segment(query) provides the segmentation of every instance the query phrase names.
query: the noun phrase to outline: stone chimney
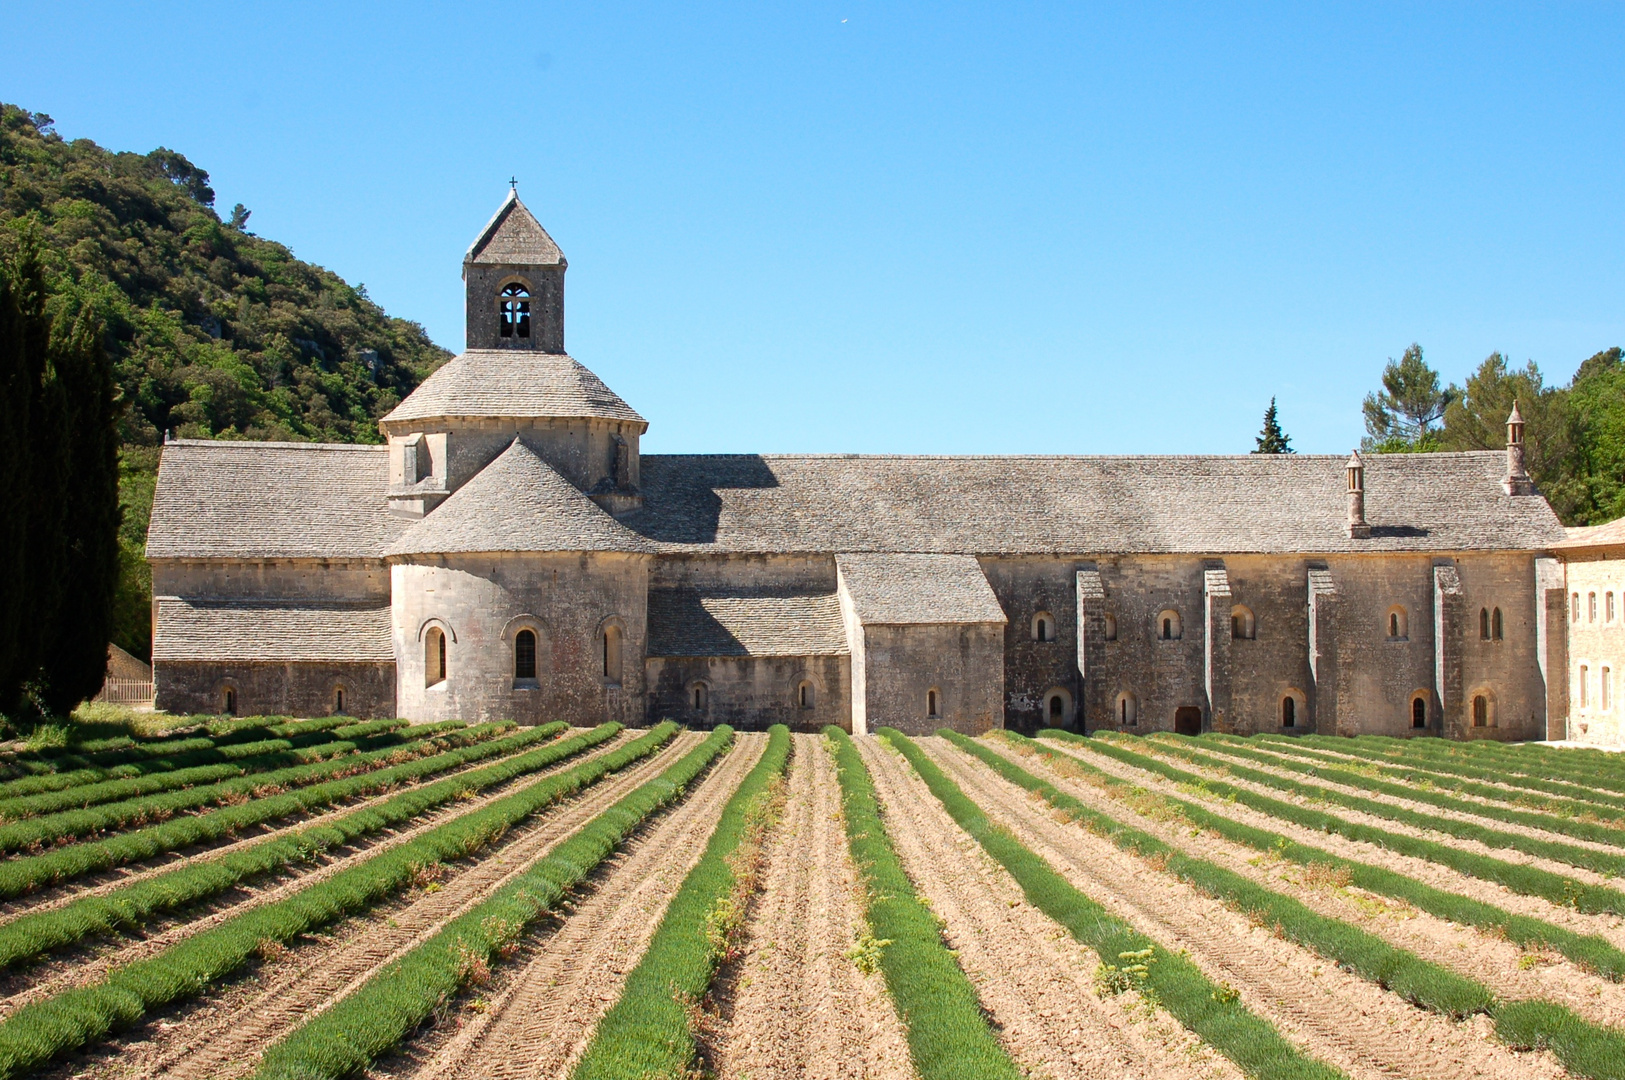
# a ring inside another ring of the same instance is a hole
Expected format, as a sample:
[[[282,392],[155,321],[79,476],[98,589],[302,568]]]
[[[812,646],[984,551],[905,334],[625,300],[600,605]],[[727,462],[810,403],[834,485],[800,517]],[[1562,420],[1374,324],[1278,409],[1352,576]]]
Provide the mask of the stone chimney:
[[[1364,464],[1356,450],[1347,462],[1346,467],[1348,489],[1347,494],[1347,526],[1348,534],[1351,539],[1365,539],[1371,537],[1371,527],[1367,522],[1365,516],[1364,489]]]
[[[1514,496],[1535,494],[1535,486],[1527,473],[1525,463],[1524,422],[1514,400],[1513,408],[1507,420],[1507,473],[1503,486],[1506,493]]]

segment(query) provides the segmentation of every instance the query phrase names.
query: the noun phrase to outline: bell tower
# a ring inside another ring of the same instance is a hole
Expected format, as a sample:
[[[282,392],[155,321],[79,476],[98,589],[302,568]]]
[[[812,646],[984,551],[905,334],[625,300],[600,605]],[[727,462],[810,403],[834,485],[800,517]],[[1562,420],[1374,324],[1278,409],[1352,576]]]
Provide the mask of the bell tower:
[[[566,261],[560,249],[518,197],[515,187],[466,253],[463,266],[465,289],[467,350],[520,350],[563,354],[563,298]]]

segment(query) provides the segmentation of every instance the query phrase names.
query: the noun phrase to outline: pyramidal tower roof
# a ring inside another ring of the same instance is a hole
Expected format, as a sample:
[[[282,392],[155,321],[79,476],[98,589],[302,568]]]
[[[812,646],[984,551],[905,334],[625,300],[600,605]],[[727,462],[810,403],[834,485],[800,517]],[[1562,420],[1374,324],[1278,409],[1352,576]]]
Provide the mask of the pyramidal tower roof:
[[[466,553],[607,551],[614,552],[648,552],[653,546],[614,519],[550,467],[532,449],[516,437],[510,447],[386,549],[386,555],[401,556]]]
[[[516,189],[511,189],[510,193],[468,250],[464,264],[567,265],[564,255],[552,238],[518,197]]]

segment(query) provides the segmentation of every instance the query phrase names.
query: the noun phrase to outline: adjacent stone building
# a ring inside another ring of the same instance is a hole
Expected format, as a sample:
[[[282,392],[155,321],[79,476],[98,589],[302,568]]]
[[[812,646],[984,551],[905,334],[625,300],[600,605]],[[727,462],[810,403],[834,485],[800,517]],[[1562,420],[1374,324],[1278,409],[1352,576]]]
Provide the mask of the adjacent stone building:
[[[1625,731],[1618,699],[1621,672],[1625,670],[1625,518],[1599,526],[1568,529],[1566,538],[1552,545],[1562,562],[1562,575],[1556,582],[1566,600],[1567,638],[1566,679],[1555,680],[1552,713],[1555,718],[1567,717],[1566,727],[1554,722],[1551,737],[1611,747],[1625,747]],[[1561,607],[1554,610],[1553,620],[1565,618]]]
[[[1566,534],[1523,473],[1521,420],[1506,453],[1355,456],[980,457],[639,454],[647,421],[563,349],[565,256],[516,196],[510,196],[464,258],[468,350],[436,372],[380,423],[384,446],[171,441],[164,448],[147,547],[154,578],[156,704],[167,711],[311,713],[642,724],[667,717],[695,725],[935,729],[1064,725],[1075,729],[1371,732],[1513,739],[1544,736],[1562,678],[1564,585],[1549,552]]]

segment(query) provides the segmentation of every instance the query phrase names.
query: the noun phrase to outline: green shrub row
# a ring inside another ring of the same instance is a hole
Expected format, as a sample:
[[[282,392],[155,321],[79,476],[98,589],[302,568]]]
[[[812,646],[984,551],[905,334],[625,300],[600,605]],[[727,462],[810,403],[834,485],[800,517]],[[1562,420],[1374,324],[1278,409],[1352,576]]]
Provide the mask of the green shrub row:
[[[1002,777],[1037,795],[1121,848],[1142,858],[1160,860],[1168,873],[1235,909],[1276,928],[1281,935],[1417,1005],[1455,1019],[1490,1010],[1495,998],[1484,985],[1420,958],[1342,920],[1322,915],[1295,899],[1209,861],[1188,855],[1149,833],[1092,808],[1021,768],[1009,759],[968,738],[945,730],[942,734],[961,749],[992,767]]]
[[[227,762],[178,768],[0,800],[0,823],[13,821],[213,783],[238,777],[313,764],[355,752],[405,745],[431,735],[462,727],[459,721],[451,729],[438,725],[422,725],[423,730],[407,728],[403,732],[390,729],[332,740],[305,747],[295,747],[287,740],[270,740],[244,745],[258,748],[258,752]]]
[[[1559,906],[1570,907],[1585,913],[1625,914],[1625,894],[1612,888],[1586,884],[1537,867],[1521,865],[1417,837],[1352,822],[1320,810],[1280,800],[1214,779],[1206,778],[1095,736],[1086,739],[1063,732],[1043,731],[1040,737],[1058,740],[1102,754],[1132,766],[1239,803],[1257,811],[1311,829],[1384,848],[1400,854],[1437,863],[1473,877],[1503,885],[1515,893],[1540,897]]]
[[[217,805],[228,805],[352,775],[388,765],[427,748],[394,746],[362,753],[349,753],[331,759],[246,775],[239,774],[229,779],[29,818],[0,825],[0,852],[11,852],[43,846],[64,844],[76,838],[115,831],[129,826],[167,820],[182,812]]]
[[[54,883],[230,836],[244,829],[382,791],[389,787],[478,759],[509,753],[542,737],[534,729],[493,741],[474,729],[467,729],[395,751],[407,757],[447,746],[468,746],[459,760],[425,756],[398,765],[176,819],[102,839],[78,843],[45,853],[0,862],[0,899],[8,899]]]
[[[699,1073],[696,1034],[690,1023],[691,1004],[703,998],[724,958],[727,941],[720,940],[719,913],[725,913],[737,886],[733,855],[776,791],[775,779],[783,776],[792,744],[787,726],[773,725],[765,753],[727,803],[703,855],[672,900],[641,961],[627,977],[620,998],[599,1023],[589,1047],[571,1075],[574,1080],[684,1080]]]
[[[1269,747],[1270,751],[1328,763],[1343,768],[1372,768],[1387,776],[1509,802],[1564,816],[1583,816],[1590,813],[1603,820],[1625,821],[1625,798],[1566,782],[1544,779],[1502,769],[1390,753],[1385,751],[1343,746],[1342,753],[1361,755],[1363,764],[1313,748],[1319,744],[1301,745],[1302,740],[1276,736],[1253,736],[1244,740],[1236,736],[1211,736],[1215,739]]]
[[[1225,771],[1236,777],[1308,798],[1314,801],[1342,806],[1378,817],[1478,842],[1492,848],[1516,850],[1530,855],[1589,869],[1602,874],[1616,875],[1625,870],[1625,855],[1597,851],[1557,841],[1497,830],[1478,824],[1419,812],[1316,785],[1290,780],[1194,749],[1190,744],[1190,737],[1171,736],[1155,741],[1160,749],[1196,764]]]
[[[940,733],[985,762],[1008,779],[1112,839],[1117,846],[1146,858],[1161,858],[1168,872],[1235,908],[1271,924],[1277,932],[1418,1005],[1457,1019],[1481,1011],[1496,1020],[1498,1033],[1507,1044],[1520,1048],[1534,1043],[1551,1049],[1571,1074],[1596,1080],[1625,1079],[1625,1033],[1590,1023],[1565,1008],[1544,1000],[1502,1003],[1482,984],[1415,956],[1338,919],[1318,915],[1300,903],[1206,861],[1189,857],[1154,837],[1092,809],[995,752],[947,730]],[[1518,1006],[1506,1033],[1499,1031],[1501,1016]],[[1543,1019],[1553,1024],[1549,1030],[1535,1027]]]
[[[1402,873],[1345,858],[1292,840],[1285,835],[1239,822],[1198,803],[1153,793],[1069,755],[1015,733],[1003,731],[1002,736],[1020,751],[1041,755],[1051,764],[1085,773],[1091,782],[1134,807],[1139,799],[1154,798],[1159,806],[1173,811],[1195,826],[1217,833],[1227,839],[1305,866],[1324,866],[1345,872],[1352,886],[1405,901],[1436,917],[1498,934],[1523,947],[1544,947],[1556,950],[1584,969],[1616,982],[1625,980],[1625,954],[1600,936],[1578,934],[1539,919],[1516,914],[1490,904],[1432,887]]]
[[[1269,1021],[1251,1012],[1235,994],[1211,982],[1186,955],[1166,950],[1077,889],[1009,831],[993,823],[975,802],[907,737],[883,727],[882,735],[900,750],[957,823],[1012,875],[1031,902],[1109,964],[1133,956],[1142,958],[1141,991],[1168,1010],[1183,1025],[1236,1064],[1246,1075],[1264,1080],[1342,1077],[1341,1071],[1307,1055],[1282,1037]],[[956,733],[944,729],[938,733],[997,766],[1005,760]],[[1103,815],[1094,816],[1121,833],[1122,828]],[[1043,785],[1026,773],[1031,784]]]
[[[606,723],[588,732],[533,750],[519,752],[490,765],[419,786],[284,837],[275,837],[219,857],[188,860],[183,866],[101,894],[84,897],[57,908],[28,913],[0,926],[0,969],[32,961],[47,953],[134,928],[156,916],[173,912],[214,897],[233,887],[406,822],[448,802],[545,768],[610,740],[622,729],[618,723]],[[438,771],[455,768],[470,759],[466,751],[455,751],[424,762],[440,761]],[[532,742],[566,731],[567,724],[557,722],[537,728]]]
[[[173,755],[230,743],[271,738],[308,739],[323,732],[356,724],[352,717],[336,717],[299,721],[276,717],[246,718],[218,731],[172,733],[150,739],[135,739],[128,736],[67,746],[20,752],[8,760],[7,767],[14,772],[44,774],[91,767],[107,767]]]
[[[652,752],[673,737],[676,725],[665,724],[632,742],[451,820],[407,842],[384,851],[278,901],[254,908],[180,941],[152,957],[113,968],[102,982],[68,990],[20,1009],[0,1023],[0,1080],[25,1074],[62,1053],[82,1047],[136,1021],[150,1009],[202,994],[209,986],[241,969],[270,942],[285,943],[299,934],[369,908],[408,885],[423,867],[473,855],[525,818]]]
[[[733,729],[721,724],[698,747],[585,825],[551,853],[491,895],[266,1052],[255,1078],[335,1079],[356,1074],[412,1032],[436,1010],[513,947],[530,923],[555,907],[568,891],[580,883],[655,811],[678,800],[709,765],[733,743]]]
[[[1555,775],[1614,793],[1625,792],[1625,763],[1601,758],[1602,752],[1593,751],[1600,759],[1588,760],[1582,751],[1569,756],[1570,751],[1559,751],[1526,744],[1509,747],[1495,740],[1458,741],[1438,739],[1407,740],[1415,745],[1395,746],[1396,740],[1361,735],[1352,741],[1363,753],[1372,749],[1400,751],[1413,758],[1437,761],[1455,761],[1510,770],[1532,776]]]
[[[1204,750],[1259,763],[1271,768],[1286,770],[1344,786],[1497,821],[1524,826],[1610,846],[1625,847],[1625,832],[1619,828],[1557,815],[1471,801],[1412,783],[1394,783],[1369,776],[1357,766],[1347,764],[1335,765],[1300,761],[1278,752],[1262,751],[1228,741],[1168,734],[1156,736],[1157,741],[1176,741],[1184,745],[1201,746]],[[1480,785],[1503,796],[1506,792]],[[1620,866],[1625,868],[1625,856],[1621,856]]]
[[[864,885],[870,945],[879,953],[879,965],[906,1033],[912,1060],[920,1080],[1016,1080],[1023,1075],[991,1031],[976,991],[945,944],[935,914],[919,898],[887,836],[880,814],[871,777],[849,734],[832,725],[824,730],[831,743],[840,785],[850,852]]]

